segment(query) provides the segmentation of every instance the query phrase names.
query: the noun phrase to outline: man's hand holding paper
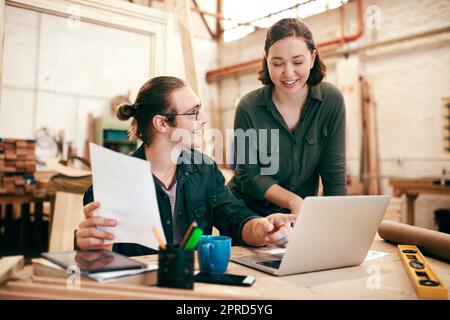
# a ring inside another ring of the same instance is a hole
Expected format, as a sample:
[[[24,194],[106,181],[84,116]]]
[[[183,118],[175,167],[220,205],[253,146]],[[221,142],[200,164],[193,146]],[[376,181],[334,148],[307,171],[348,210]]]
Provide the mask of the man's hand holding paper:
[[[77,236],[78,245],[83,249],[110,243],[136,243],[158,251],[159,244],[152,234],[152,227],[156,228],[165,241],[164,233],[161,222],[150,163],[147,161],[127,156],[90,143],[90,150],[93,179],[93,189],[95,201],[100,205],[91,204],[90,211],[96,213],[92,216],[88,216],[85,209],[86,219],[80,224],[81,230],[78,231]],[[109,222],[115,222],[117,226],[111,226]],[[114,240],[108,236],[114,235]],[[96,231],[92,229],[95,225]]]

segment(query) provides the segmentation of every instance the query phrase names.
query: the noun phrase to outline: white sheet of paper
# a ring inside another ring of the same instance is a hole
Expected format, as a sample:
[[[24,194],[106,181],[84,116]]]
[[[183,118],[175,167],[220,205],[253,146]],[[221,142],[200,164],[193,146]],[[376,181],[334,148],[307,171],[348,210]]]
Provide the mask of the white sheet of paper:
[[[136,243],[158,251],[159,244],[151,229],[155,226],[165,244],[166,242],[160,216],[150,162],[116,152],[94,144],[90,142],[90,151],[94,199],[100,203],[100,207],[97,211],[96,215],[107,218],[116,219],[117,227],[99,227],[99,229],[112,233],[115,237],[113,241],[105,241],[105,243]]]
[[[144,269],[130,270],[115,271],[107,272],[102,272],[89,274],[88,277],[102,283],[111,282],[119,278],[126,276],[134,275],[137,274],[150,271],[158,270],[158,265],[154,263],[150,264],[147,264],[147,265]]]
[[[372,251],[370,249],[364,261],[365,262],[376,259],[383,257],[390,254],[390,253],[376,251]]]

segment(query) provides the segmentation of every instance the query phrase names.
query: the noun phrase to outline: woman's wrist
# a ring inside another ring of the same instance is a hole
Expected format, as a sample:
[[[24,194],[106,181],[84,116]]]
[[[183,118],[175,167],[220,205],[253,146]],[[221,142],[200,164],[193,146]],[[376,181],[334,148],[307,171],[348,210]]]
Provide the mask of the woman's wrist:
[[[296,195],[295,195],[290,199],[288,201],[288,209],[290,209],[292,214],[298,214],[300,210],[303,200],[300,196]]]

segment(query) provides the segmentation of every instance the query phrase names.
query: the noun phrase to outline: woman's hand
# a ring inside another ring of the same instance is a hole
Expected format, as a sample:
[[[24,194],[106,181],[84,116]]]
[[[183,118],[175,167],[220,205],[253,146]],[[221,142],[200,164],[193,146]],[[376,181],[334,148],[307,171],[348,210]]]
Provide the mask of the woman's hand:
[[[117,221],[114,220],[96,216],[94,216],[95,212],[100,206],[100,202],[92,202],[83,207],[83,211],[86,218],[80,223],[79,228],[76,233],[76,242],[78,247],[82,250],[86,250],[103,249],[112,250],[112,244],[105,245],[104,242],[106,240],[113,240],[114,236],[112,233],[101,231],[96,228],[99,226],[114,227],[117,225]]]

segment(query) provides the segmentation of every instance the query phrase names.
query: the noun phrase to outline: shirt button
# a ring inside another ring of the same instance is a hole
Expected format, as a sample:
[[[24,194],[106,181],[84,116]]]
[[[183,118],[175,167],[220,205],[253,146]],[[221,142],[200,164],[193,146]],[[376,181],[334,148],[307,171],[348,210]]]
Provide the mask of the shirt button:
[[[167,220],[166,223],[168,225],[170,225],[170,220]]]
[[[182,215],[182,211],[179,211],[178,214],[181,215]]]
[[[185,172],[185,175],[188,176],[189,174],[189,172]]]

